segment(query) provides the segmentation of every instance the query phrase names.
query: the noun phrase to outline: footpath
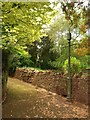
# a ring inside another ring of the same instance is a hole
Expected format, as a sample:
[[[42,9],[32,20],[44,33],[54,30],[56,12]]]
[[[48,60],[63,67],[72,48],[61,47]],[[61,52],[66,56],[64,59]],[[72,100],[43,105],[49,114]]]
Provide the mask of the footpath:
[[[8,83],[8,92],[6,101],[3,103],[2,108],[2,114],[3,118],[87,118],[88,116],[88,106],[75,102],[69,103],[71,102],[67,102],[66,98],[62,97],[63,96],[58,95],[55,93],[50,92],[44,89],[33,85],[29,83],[24,82],[14,78],[9,78]]]

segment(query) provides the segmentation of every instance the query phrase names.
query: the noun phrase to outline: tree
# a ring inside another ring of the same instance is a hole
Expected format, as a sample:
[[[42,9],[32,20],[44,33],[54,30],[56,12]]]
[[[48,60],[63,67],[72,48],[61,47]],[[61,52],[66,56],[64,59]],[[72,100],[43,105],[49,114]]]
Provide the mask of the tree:
[[[51,69],[52,67],[51,62],[55,60],[58,56],[58,53],[53,49],[54,45],[54,42],[49,39],[49,36],[45,36],[41,38],[41,41],[35,41],[32,45],[28,46],[29,55],[30,53],[31,55],[31,59],[34,63],[34,67],[39,67],[43,69]]]
[[[88,16],[89,18],[88,13],[89,7],[88,9],[88,5],[89,4],[85,5],[86,2],[80,1],[82,2],[77,2],[79,1],[75,2],[70,1],[68,2],[62,2],[62,9],[65,14],[65,17],[66,19],[69,23],[70,27],[69,30],[72,26],[75,32],[76,30],[77,37],[76,35],[76,39],[80,37],[81,37],[78,47],[78,49],[77,47],[75,51],[78,55],[82,56],[87,54],[88,52],[88,38],[87,34],[88,24]],[[83,54],[82,52],[83,50]]]
[[[78,1],[76,2],[68,1],[64,1],[60,3],[58,1],[57,6],[59,6],[59,10],[58,13],[53,20],[50,26],[50,31],[49,29],[48,33],[50,37],[55,43],[55,49],[59,52],[60,56],[60,58],[56,59],[56,64],[61,65],[62,65],[67,58],[67,56],[68,52],[67,54],[68,43],[66,35],[69,29],[72,35],[71,44],[71,56],[74,57],[78,57],[78,53],[80,55],[84,54],[83,55],[87,54],[88,50],[88,41],[87,32],[88,24],[87,22],[88,18],[87,14],[88,10],[87,6],[82,2],[79,3]],[[82,54],[82,50],[84,51]],[[78,51],[80,52],[77,52]]]
[[[52,61],[56,61],[55,60],[58,56],[58,54],[56,50],[55,52],[54,46],[54,42],[50,40],[49,36],[45,37],[43,37],[41,43],[39,45],[39,53],[38,57],[39,57],[38,61],[42,69],[50,69],[55,68],[51,65]]]
[[[50,3],[48,2],[36,2],[38,3],[32,2],[2,2],[0,5],[2,5],[2,48],[3,52],[2,53],[5,60],[2,65],[3,69],[2,74],[3,72],[3,83],[6,83],[8,75],[7,76],[5,71],[7,71],[8,74],[8,67],[10,63],[8,64],[10,57],[10,55],[14,55],[14,53],[22,51],[22,52],[27,49],[26,46],[26,45],[31,43],[35,41],[36,40],[40,40],[40,39],[45,33],[42,27],[44,25],[48,23],[49,23],[50,19],[54,16],[55,12],[50,6]],[[7,64],[4,68],[5,63],[6,65],[6,59],[7,60]]]
[[[31,43],[33,44],[28,44],[27,46],[27,50],[30,55],[31,55],[31,59],[33,63],[33,67],[37,67],[36,63],[37,61],[38,48],[38,45],[39,41],[35,41],[33,42]]]

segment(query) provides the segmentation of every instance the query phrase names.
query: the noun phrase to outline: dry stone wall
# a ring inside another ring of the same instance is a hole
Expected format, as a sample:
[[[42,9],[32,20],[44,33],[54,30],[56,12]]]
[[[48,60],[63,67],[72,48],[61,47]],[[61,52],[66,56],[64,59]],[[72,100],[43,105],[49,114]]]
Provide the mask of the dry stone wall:
[[[56,93],[60,95],[65,96],[67,95],[67,77],[64,75],[60,73],[56,73],[56,72],[50,70],[42,71],[33,70],[29,68],[18,68],[16,69],[15,78],[16,78],[24,81],[28,83],[30,83],[36,86],[44,88],[49,91]],[[74,77],[72,81],[72,93],[73,99],[82,103],[87,104],[88,104],[88,78],[85,78],[85,79],[81,77]]]

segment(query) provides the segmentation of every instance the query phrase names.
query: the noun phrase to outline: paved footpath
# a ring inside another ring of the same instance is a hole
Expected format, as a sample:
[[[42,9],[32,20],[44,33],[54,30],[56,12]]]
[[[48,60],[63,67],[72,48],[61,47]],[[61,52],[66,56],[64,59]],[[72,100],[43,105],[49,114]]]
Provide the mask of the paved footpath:
[[[76,102],[70,103],[65,100],[67,99],[63,97],[54,93],[52,93],[44,89],[38,87],[31,84],[26,83],[17,79],[11,78],[9,78],[8,83],[8,95],[7,99],[3,105],[2,111],[3,115],[3,118],[87,118],[88,116],[88,106],[86,106],[82,104]]]

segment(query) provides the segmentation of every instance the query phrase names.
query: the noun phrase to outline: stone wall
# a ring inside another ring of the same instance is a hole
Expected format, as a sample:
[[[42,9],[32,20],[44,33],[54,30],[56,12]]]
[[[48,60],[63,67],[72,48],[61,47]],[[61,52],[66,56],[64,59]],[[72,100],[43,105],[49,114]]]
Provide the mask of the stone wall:
[[[49,91],[54,92],[63,96],[66,96],[67,94],[67,77],[63,74],[59,73],[49,70],[43,71],[39,71],[26,68],[18,68],[16,69],[15,78],[16,78],[32,84],[36,86],[44,88]],[[72,83],[72,93],[73,99],[82,103],[87,104],[88,104],[88,78],[80,77],[77,76],[73,78]]]

